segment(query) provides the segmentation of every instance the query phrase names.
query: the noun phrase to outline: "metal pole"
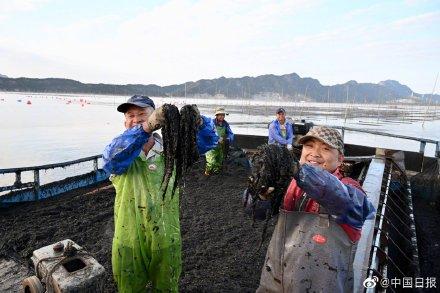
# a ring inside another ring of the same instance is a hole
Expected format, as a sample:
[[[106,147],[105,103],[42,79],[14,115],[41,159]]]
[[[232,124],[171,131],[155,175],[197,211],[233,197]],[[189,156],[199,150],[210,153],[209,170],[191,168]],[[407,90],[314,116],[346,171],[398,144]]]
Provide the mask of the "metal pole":
[[[420,143],[420,147],[419,152],[422,156],[422,159],[420,172],[423,172],[424,162],[425,156],[424,156],[426,144],[426,141],[421,141]]]
[[[435,156],[437,159],[437,164],[440,166],[440,142],[438,141],[437,140],[436,147]],[[440,175],[440,167],[439,169],[439,174],[437,175]]]
[[[14,183],[15,184],[13,185],[18,187],[22,184],[21,179],[21,171],[16,171],[15,174],[16,174],[16,178]]]
[[[93,161],[93,166],[95,173],[98,169],[98,158],[95,158]]]
[[[420,146],[419,153],[420,153],[424,155],[426,145],[426,141],[422,141],[420,142]]]
[[[93,161],[93,167],[94,171],[95,175],[94,173],[95,178],[95,182],[97,182],[98,178],[98,171],[97,173],[98,167],[98,158],[95,158]]]
[[[38,200],[40,197],[40,183],[39,170],[37,169],[35,170],[34,171],[34,182],[35,196],[35,200]]]

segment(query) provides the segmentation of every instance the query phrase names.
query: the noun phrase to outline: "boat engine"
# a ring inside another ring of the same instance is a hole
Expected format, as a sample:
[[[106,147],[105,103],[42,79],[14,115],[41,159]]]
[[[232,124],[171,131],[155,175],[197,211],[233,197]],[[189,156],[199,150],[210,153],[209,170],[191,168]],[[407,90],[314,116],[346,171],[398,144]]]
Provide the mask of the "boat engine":
[[[31,259],[35,268],[36,276],[29,277],[23,280],[22,284],[23,292],[37,293],[48,292],[102,292],[104,284],[104,275],[105,269],[88,253],[81,247],[71,240],[67,239],[60,242],[35,250]]]
[[[295,135],[304,135],[315,125],[311,122],[305,122],[307,121],[303,119],[299,121],[293,121],[292,125],[293,127],[293,131]]]

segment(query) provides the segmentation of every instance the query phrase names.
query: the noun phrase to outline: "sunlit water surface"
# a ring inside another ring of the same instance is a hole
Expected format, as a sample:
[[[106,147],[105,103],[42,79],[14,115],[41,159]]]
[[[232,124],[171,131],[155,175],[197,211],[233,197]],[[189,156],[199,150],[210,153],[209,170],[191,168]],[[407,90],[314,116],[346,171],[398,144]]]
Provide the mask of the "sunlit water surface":
[[[115,96],[8,93],[0,93],[0,169],[7,168],[41,165],[62,162],[99,154],[112,139],[123,131],[123,115],[116,111],[116,106],[125,101],[129,97]],[[353,127],[435,140],[440,140],[440,108],[415,106],[395,106],[379,105],[308,103],[299,103],[275,101],[258,101],[184,98],[154,98],[156,104],[171,103],[181,106],[185,104],[198,104],[203,115],[212,116],[214,108],[218,105],[225,105],[230,114],[226,118],[235,133],[267,135],[267,123],[274,119],[276,107],[282,106],[287,109],[287,115],[295,119],[306,119],[318,124]],[[420,150],[418,142],[351,132],[346,132],[345,143],[416,151]],[[63,172],[48,170],[46,176],[52,180],[64,178],[67,173],[83,172],[86,167],[80,165]],[[13,175],[9,176],[0,176],[0,186],[13,183]],[[429,143],[426,148],[426,155],[434,156],[435,146]],[[33,174],[23,174],[24,181],[29,180]],[[49,180],[42,176],[42,183]]]

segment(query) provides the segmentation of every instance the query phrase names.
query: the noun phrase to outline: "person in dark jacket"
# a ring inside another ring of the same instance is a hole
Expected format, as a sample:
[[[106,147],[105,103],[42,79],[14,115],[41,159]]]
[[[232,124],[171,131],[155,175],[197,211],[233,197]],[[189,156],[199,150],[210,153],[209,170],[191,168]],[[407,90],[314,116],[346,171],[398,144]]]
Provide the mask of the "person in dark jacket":
[[[276,112],[277,118],[269,124],[268,144],[278,144],[286,147],[290,150],[292,150],[292,144],[294,137],[293,128],[292,124],[286,121],[286,112],[284,108],[278,108]]]
[[[375,209],[369,200],[357,181],[343,176],[339,170],[340,166],[344,159],[344,145],[341,135],[337,130],[323,126],[315,126],[303,137],[299,141],[303,146],[298,170],[295,174],[285,194],[283,204],[279,214],[278,221],[270,242],[262,272],[258,292],[353,292],[353,261],[356,250],[356,244],[361,235],[361,230],[365,220],[373,218],[375,213]]]

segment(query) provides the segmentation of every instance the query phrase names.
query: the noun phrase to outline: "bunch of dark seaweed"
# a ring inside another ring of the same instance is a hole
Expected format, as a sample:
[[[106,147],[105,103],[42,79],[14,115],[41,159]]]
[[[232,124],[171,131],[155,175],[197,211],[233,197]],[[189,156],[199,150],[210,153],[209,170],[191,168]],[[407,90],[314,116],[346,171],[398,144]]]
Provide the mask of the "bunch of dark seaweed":
[[[198,160],[199,156],[197,148],[196,139],[199,116],[199,114],[195,106],[187,105],[183,106],[179,112],[178,108],[174,105],[168,104],[163,104],[163,111],[165,119],[162,129],[162,133],[164,145],[165,170],[161,186],[164,198],[171,178],[174,172],[175,178],[172,187],[172,195],[174,195],[175,191],[186,171],[195,162]]]
[[[251,158],[252,170],[252,174],[249,178],[248,185],[248,192],[251,197],[252,195],[253,202],[263,199],[269,199],[271,202],[271,215],[276,215],[281,205],[283,198],[288,186],[299,167],[297,157],[290,151],[287,148],[276,145],[264,145],[259,147],[256,153]]]
[[[248,185],[244,200],[244,204],[251,202],[252,216],[254,221],[260,217],[256,217],[257,207],[261,201],[270,201],[270,208],[265,215],[265,221],[258,250],[260,249],[265,239],[268,223],[272,216],[277,215],[287,189],[295,173],[298,173],[299,163],[295,154],[284,147],[273,144],[271,145],[263,145],[258,148],[256,153],[251,158],[252,170],[252,174],[248,179]]]

